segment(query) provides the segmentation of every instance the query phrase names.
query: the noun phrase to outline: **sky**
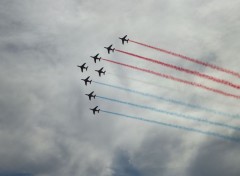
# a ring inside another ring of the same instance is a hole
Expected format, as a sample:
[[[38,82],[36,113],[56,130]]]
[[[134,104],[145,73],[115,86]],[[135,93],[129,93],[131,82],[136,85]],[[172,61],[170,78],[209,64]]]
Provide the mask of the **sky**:
[[[239,90],[195,75],[185,73],[118,52],[108,54],[103,47],[113,44],[115,48],[202,73],[240,85],[239,77],[228,74],[130,42],[123,45],[118,38],[127,35],[130,39],[187,56],[240,73],[239,65],[240,29],[240,1],[206,0],[193,1],[185,0],[112,1],[54,0],[1,0],[0,5],[0,152],[0,176],[63,176],[67,175],[104,176],[173,176],[177,175],[194,176],[231,175],[240,176],[240,142],[234,139],[240,139],[239,99],[226,96],[203,89],[107,62],[103,60],[95,64],[90,56],[100,53],[102,58],[132,65],[200,84],[240,96]],[[99,96],[91,101],[84,95],[93,91]],[[103,67],[107,74],[100,77],[93,71]],[[94,81],[86,87],[81,79],[88,76]],[[89,109],[99,105],[100,113],[94,116]],[[85,63],[89,68],[83,74],[77,66]],[[126,115],[125,117],[104,112],[105,111]],[[131,93],[122,89],[132,89]],[[192,104],[196,106],[201,108],[193,108]]]

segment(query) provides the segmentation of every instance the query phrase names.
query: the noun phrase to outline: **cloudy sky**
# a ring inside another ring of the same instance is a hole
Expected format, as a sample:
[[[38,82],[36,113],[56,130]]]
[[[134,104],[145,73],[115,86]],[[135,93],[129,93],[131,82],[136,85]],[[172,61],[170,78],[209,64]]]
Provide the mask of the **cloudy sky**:
[[[127,34],[130,39],[192,57],[240,73],[239,49],[240,45],[240,1],[208,0],[193,1],[189,0],[147,0],[114,1],[108,0],[97,1],[67,0],[1,0],[0,5],[0,134],[0,176],[75,176],[79,175],[92,176],[173,176],[177,175],[194,176],[231,175],[240,176],[240,142],[233,141],[240,138],[240,132],[236,128],[240,126],[239,99],[229,97],[199,88],[113,64],[102,60],[95,65],[91,56],[99,53],[104,58],[113,60],[170,75],[240,96],[239,90],[207,79],[184,73],[117,52],[108,55],[103,47],[113,44],[115,48],[201,72],[240,85],[240,79],[234,76],[147,48],[130,42],[123,46],[118,38]],[[89,109],[98,105],[101,110],[109,111],[203,131],[203,133],[169,127],[164,125],[131,119],[102,112],[94,116]],[[148,93],[161,97],[161,100],[136,94],[96,83],[87,86],[80,80],[89,76],[94,81]],[[142,107],[133,106],[99,98],[89,102],[85,94],[94,90],[98,96],[129,102]],[[99,78],[95,70],[103,67],[107,71],[105,76]],[[88,71],[83,73],[77,67],[85,62],[89,66]],[[171,100],[179,101],[202,108],[195,108],[175,103]],[[214,132],[215,136],[207,135],[206,132]]]

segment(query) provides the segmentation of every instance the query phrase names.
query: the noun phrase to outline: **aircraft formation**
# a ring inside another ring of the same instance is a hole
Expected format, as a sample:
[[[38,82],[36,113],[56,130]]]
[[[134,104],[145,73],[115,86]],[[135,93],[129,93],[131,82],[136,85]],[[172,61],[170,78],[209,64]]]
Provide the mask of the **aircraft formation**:
[[[100,62],[102,58],[99,55],[99,53],[94,56],[89,56],[94,59],[93,60],[96,65],[97,61]],[[115,48],[113,48],[113,44],[109,45],[111,46],[105,47],[103,47],[107,50],[108,54],[113,53],[115,50]],[[92,83],[92,79],[91,81],[90,76],[86,77],[88,78],[82,79],[80,79],[84,82],[85,86],[86,86]],[[102,77],[100,76],[105,75],[106,71],[105,69],[104,71],[104,67],[102,67],[98,70],[94,70],[97,72],[98,72],[99,77]],[[86,63],[81,64],[83,65],[77,65],[81,70],[81,72],[87,71],[88,70],[88,66],[86,66]],[[89,97],[90,102],[91,100],[96,98],[96,94],[94,94],[94,91],[93,91],[88,94],[84,94]],[[93,107],[95,108],[88,108],[93,112],[94,116],[95,114],[100,112],[100,108],[99,110],[98,106]],[[125,36],[121,38],[121,37],[118,38],[122,40],[122,44],[124,44],[124,42],[127,42],[128,44],[129,39],[125,39],[127,38],[127,35],[125,35]]]
[[[217,84],[215,87],[211,85],[188,80],[180,77],[151,69],[151,66],[140,67],[137,65],[120,60],[108,59],[104,57],[102,58],[99,53],[89,57],[93,59],[94,64],[98,64],[102,61],[113,64],[143,73],[147,73],[155,76],[173,81],[177,84],[185,84],[185,86],[191,86],[195,88],[200,88],[213,93],[216,94],[238,100],[240,99],[240,95],[235,93],[240,89],[240,84],[235,83],[230,80],[226,80],[199,72],[193,68],[185,68],[178,65],[179,64],[165,62],[161,60],[118,49],[113,47],[112,43],[109,47],[104,47],[109,55],[114,52],[128,56],[134,57],[135,59],[144,60],[144,62],[152,62],[155,66],[160,65],[169,69],[171,69],[177,72],[183,72],[191,76],[195,76],[226,86],[231,87],[232,92],[226,90],[222,90]],[[103,105],[100,110],[98,105],[89,108],[93,115],[95,115],[101,112],[112,116],[116,116],[131,119],[139,120],[143,122],[152,123],[164,126],[192,132],[200,133],[206,135],[216,137],[234,142],[240,142],[240,138],[236,138],[228,135],[223,132],[213,131],[210,132],[200,128],[191,128],[191,121],[196,121],[203,124],[234,130],[240,131],[239,126],[222,122],[217,119],[209,119],[205,117],[195,117],[194,115],[178,112],[174,110],[162,109],[159,107],[153,107],[149,105],[141,104],[132,100],[125,100],[124,96],[119,99],[98,95],[93,91],[85,94],[90,102],[95,99],[100,100],[108,101],[137,108],[167,115],[183,119],[190,122],[186,122],[187,126],[182,126],[173,122],[167,123],[156,118],[156,120],[146,118],[138,114],[136,115],[129,115],[121,112],[109,110],[105,110]],[[151,99],[155,101],[164,101],[168,103],[175,104],[175,106],[184,106],[187,108],[206,112],[228,118],[240,118],[240,113],[230,113],[219,110],[206,107],[200,104],[192,104],[182,99],[170,98],[164,95],[155,95],[148,92],[143,92],[139,90],[103,82],[100,82],[96,80],[92,80],[93,76],[87,74],[87,78],[81,79],[84,83],[87,86],[93,83],[100,86],[104,86],[113,89],[124,91],[130,94],[133,94]],[[186,61],[195,63],[204,67],[208,67],[217,71],[240,78],[240,73],[227,69],[193,58],[179,54],[160,48],[143,43],[130,39],[126,35],[122,37],[119,37],[122,45],[129,43],[134,44],[173,56]],[[98,67],[98,69],[93,68],[91,73],[96,74],[99,79],[105,76],[107,70],[103,67]],[[147,82],[143,80],[138,80],[132,77],[126,76],[126,79],[138,81],[138,83],[156,85],[155,83]],[[82,65],[77,65],[81,70],[81,72],[87,72],[89,71],[87,63],[83,63]],[[167,87],[164,88],[178,91],[178,89]],[[234,93],[233,89],[237,89]],[[147,77],[147,74],[143,76]],[[165,87],[158,85],[161,87]]]

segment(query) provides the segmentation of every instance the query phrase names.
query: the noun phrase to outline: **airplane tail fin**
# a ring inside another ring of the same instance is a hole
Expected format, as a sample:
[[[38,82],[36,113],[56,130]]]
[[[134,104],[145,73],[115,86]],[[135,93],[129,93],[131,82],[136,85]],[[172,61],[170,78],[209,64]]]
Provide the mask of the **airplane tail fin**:
[[[96,96],[96,95],[93,96],[95,100]]]
[[[106,71],[104,71],[103,73],[105,76]]]
[[[127,44],[129,40],[130,39],[127,39]]]
[[[96,111],[98,111],[99,114],[100,109]]]
[[[115,49],[115,47],[113,50],[114,53]]]
[[[86,68],[87,71],[88,67],[88,65]]]
[[[90,83],[90,85],[92,81],[91,79]]]

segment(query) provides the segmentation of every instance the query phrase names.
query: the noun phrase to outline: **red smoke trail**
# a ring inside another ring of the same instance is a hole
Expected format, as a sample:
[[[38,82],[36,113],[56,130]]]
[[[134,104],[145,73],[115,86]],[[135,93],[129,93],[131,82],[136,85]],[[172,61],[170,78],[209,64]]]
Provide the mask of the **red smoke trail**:
[[[173,88],[169,86],[155,84],[155,83],[142,80],[127,76],[124,76],[122,75],[109,72],[107,73],[110,75],[114,75],[112,76],[124,78],[135,81],[145,84],[157,87],[164,88],[168,90],[185,92],[185,90],[181,90],[178,88]],[[221,103],[222,105],[222,102]]]
[[[206,78],[213,81],[230,86],[231,87],[238,89],[240,89],[240,85],[237,85],[225,80],[220,79],[204,74],[203,74],[199,72],[187,69],[180,67],[165,63],[160,61],[145,57],[131,53],[124,51],[116,49],[114,50],[117,51],[121,53],[122,53],[139,58],[145,60],[162,65],[167,67],[172,68],[179,71],[184,72],[191,74],[196,75],[200,77]]]
[[[220,90],[208,87],[198,83],[188,81],[178,78],[168,75],[153,71],[147,69],[141,68],[134,66],[122,63],[115,61],[102,58],[102,60],[104,60],[108,62],[113,63],[120,65],[137,70],[139,70],[145,72],[162,77],[167,78],[165,79],[170,79],[175,81],[180,82],[187,84],[192,85],[196,87],[199,87],[213,92],[227,96],[233,97],[237,99],[240,99],[240,96],[224,92]]]
[[[149,45],[134,41],[129,39],[130,42],[134,43],[150,48],[157,50],[161,52],[162,52],[178,57],[195,63],[202,65],[206,67],[209,67],[216,70],[230,74],[235,76],[239,78],[240,78],[240,73],[237,73],[237,72],[222,68],[218,66],[207,63],[196,59],[192,58],[179,54],[166,50],[160,48],[154,47]]]
[[[120,74],[116,74],[112,72],[108,72],[108,76],[109,75],[122,79],[123,78],[131,80],[145,84],[149,85],[166,89],[174,91],[183,92],[185,92],[185,90],[177,88],[177,87],[174,88],[169,86],[163,85],[159,85],[152,82],[142,80],[134,78],[135,77],[124,76]],[[239,107],[239,105],[238,104],[228,103],[224,101],[215,101],[215,99],[213,103],[216,104],[230,106],[234,106]],[[205,95],[201,95],[202,98],[209,98]]]

